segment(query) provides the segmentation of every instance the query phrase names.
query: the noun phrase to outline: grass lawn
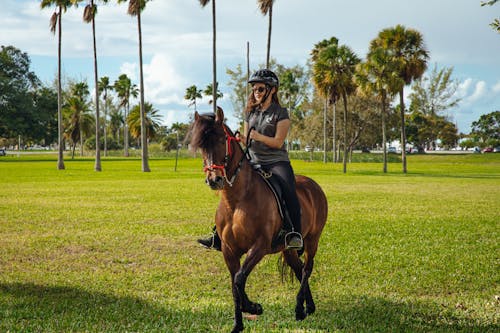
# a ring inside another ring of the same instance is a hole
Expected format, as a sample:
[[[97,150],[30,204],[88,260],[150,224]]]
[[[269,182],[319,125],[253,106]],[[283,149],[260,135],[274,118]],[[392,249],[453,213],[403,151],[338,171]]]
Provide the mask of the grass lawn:
[[[229,332],[232,327],[233,306],[229,275],[220,252],[208,251],[195,244],[196,238],[209,233],[219,197],[204,184],[200,159],[182,158],[175,173],[174,159],[150,159],[151,173],[142,173],[140,159],[102,158],[103,173],[93,172],[93,159],[65,160],[66,170],[57,171],[55,155],[0,156],[0,332]],[[329,203],[329,217],[320,244],[311,281],[311,288],[318,311],[301,322],[295,322],[294,309],[298,282],[281,282],[277,268],[277,256],[267,256],[249,276],[247,291],[251,299],[262,304],[265,312],[255,320],[243,320],[247,332],[500,332],[500,154],[454,156],[434,155],[408,156],[408,175],[402,175],[400,163],[389,163],[389,174],[383,174],[380,163],[351,163],[345,176],[340,164],[293,160],[294,171],[314,178],[326,191]]]

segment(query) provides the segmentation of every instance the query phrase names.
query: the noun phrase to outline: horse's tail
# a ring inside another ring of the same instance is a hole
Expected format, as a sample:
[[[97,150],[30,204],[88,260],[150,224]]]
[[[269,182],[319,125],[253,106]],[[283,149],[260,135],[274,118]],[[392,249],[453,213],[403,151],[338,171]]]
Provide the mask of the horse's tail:
[[[289,280],[289,282],[293,282],[294,280],[294,273],[292,269],[287,263],[284,257],[284,255],[282,251],[280,255],[278,258],[277,266],[280,274],[282,283],[283,283],[287,280]]]

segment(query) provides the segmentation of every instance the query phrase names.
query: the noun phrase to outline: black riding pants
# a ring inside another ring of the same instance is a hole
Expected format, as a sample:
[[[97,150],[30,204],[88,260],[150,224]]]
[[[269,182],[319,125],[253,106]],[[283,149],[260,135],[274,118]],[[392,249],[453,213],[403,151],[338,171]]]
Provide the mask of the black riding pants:
[[[290,162],[283,161],[275,163],[261,166],[263,170],[267,172],[271,172],[276,175],[280,176],[282,183],[283,194],[286,206],[290,215],[290,218],[292,222],[294,231],[301,233],[301,212],[300,203],[296,191],[296,187],[295,176]]]

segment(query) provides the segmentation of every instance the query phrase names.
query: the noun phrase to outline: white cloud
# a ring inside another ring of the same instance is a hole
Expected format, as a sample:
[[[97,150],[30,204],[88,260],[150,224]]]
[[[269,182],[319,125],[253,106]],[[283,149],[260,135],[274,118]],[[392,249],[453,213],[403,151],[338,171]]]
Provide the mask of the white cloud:
[[[144,64],[145,91],[147,100],[159,104],[182,103],[182,99],[183,93],[187,84],[183,76],[177,73],[175,64],[173,62],[166,54],[155,54],[152,58],[150,64]]]
[[[120,73],[125,74],[129,77],[131,81],[137,81],[138,76],[137,74],[138,70],[138,66],[137,63],[132,63],[126,62],[122,64],[120,68]]]
[[[484,97],[487,93],[487,91],[486,82],[482,81],[480,81],[475,84],[475,85],[473,93],[467,98],[467,102],[472,103],[479,100]]]

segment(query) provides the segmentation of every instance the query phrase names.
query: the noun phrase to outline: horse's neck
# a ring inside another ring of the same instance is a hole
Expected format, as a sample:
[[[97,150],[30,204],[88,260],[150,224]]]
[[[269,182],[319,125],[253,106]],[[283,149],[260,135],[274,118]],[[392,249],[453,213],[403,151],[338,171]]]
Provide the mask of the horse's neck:
[[[244,201],[246,196],[251,192],[255,185],[255,176],[258,176],[254,171],[248,160],[244,158],[241,165],[240,169],[233,182],[232,186],[226,184],[223,191],[222,190],[222,195],[232,208],[242,201]],[[231,170],[234,172],[237,170]]]

